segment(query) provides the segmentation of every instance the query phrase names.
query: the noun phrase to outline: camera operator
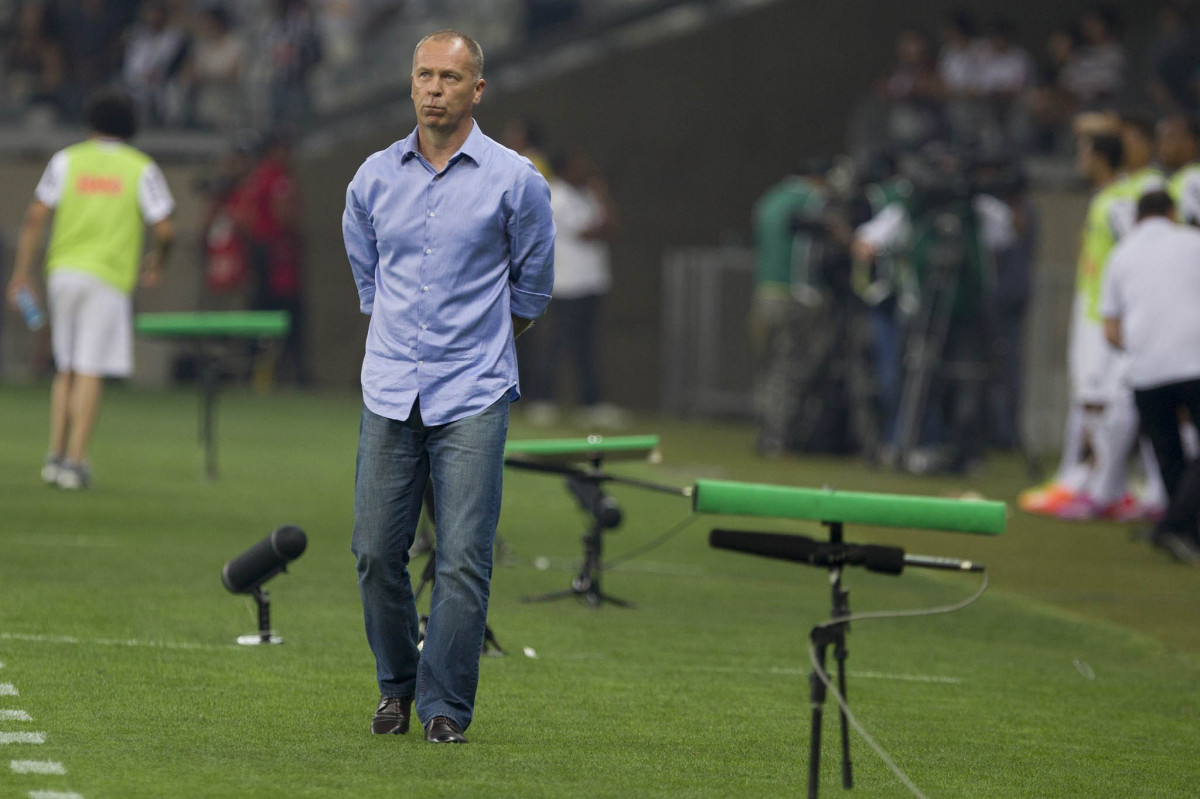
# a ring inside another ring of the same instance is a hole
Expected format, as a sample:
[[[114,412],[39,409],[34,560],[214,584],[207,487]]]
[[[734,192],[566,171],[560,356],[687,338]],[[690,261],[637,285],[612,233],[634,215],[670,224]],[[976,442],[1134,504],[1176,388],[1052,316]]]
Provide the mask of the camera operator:
[[[911,193],[888,204],[857,231],[853,253],[862,262],[890,254],[899,264],[896,301],[905,327],[904,370],[892,439],[900,465],[912,471],[963,471],[982,457],[984,446],[984,400],[986,383],[992,372],[986,305],[994,280],[991,253],[1012,240],[1012,210],[976,183],[969,158],[940,144],[931,144],[905,158],[901,170],[912,186]]]
[[[759,423],[757,447],[760,454],[775,457],[791,451],[844,452],[847,446],[846,402],[839,351],[845,340],[846,251],[850,230],[831,213],[834,203],[827,176],[832,164],[828,160],[816,159],[803,162],[797,170],[762,195],[753,209],[756,253],[755,294],[750,323],[756,354],[756,400]]]

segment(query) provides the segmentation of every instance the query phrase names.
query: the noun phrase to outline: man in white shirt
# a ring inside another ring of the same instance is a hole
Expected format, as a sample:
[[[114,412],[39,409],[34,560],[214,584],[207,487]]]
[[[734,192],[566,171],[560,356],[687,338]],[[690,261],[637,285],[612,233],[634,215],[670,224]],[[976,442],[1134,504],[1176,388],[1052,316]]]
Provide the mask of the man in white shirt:
[[[578,384],[578,420],[585,425],[614,428],[625,425],[625,412],[604,401],[598,358],[599,315],[602,298],[609,292],[612,282],[609,244],[619,228],[618,212],[604,181],[586,154],[581,151],[573,151],[552,163],[553,175],[550,181],[552,211],[557,232],[554,249],[555,280],[552,295],[555,303],[545,319],[552,332],[541,341],[542,351],[528,385],[531,402],[527,414],[535,424],[551,423],[558,413],[552,399],[558,384],[558,366],[564,347],[570,351]]]
[[[1151,533],[1151,540],[1185,562],[1200,565],[1200,459],[1185,461],[1179,429],[1179,412],[1185,409],[1193,419],[1200,419],[1200,231],[1173,223],[1174,203],[1167,191],[1155,190],[1144,194],[1137,205],[1138,226],[1113,251],[1103,282],[1100,308],[1108,341],[1128,354],[1126,380],[1133,390],[1143,429],[1151,440],[1169,496],[1167,512]]]

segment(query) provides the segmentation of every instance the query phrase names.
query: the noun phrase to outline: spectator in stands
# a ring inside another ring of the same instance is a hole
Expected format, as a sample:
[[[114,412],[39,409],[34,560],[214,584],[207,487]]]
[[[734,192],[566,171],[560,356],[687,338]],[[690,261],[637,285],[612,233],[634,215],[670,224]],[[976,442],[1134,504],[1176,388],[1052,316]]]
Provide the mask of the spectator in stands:
[[[928,37],[921,31],[907,28],[898,35],[895,45],[895,63],[881,80],[877,89],[881,97],[888,100],[936,100],[941,98],[943,90],[936,63],[932,54]]]
[[[291,167],[291,134],[281,127],[269,135],[263,157],[250,173],[239,191],[239,222],[247,235],[254,285],[251,302],[252,310],[284,310],[290,314],[291,324],[281,358],[290,369],[290,378],[298,385],[306,385],[308,378],[304,346],[305,326],[303,295],[303,244],[301,232],[301,205],[299,192]],[[263,362],[255,377],[261,384],[270,382],[274,365]]]
[[[1137,204],[1138,226],[1114,251],[1104,278],[1101,305],[1106,337],[1113,346],[1123,349],[1129,356],[1128,383],[1132,385],[1141,422],[1153,444],[1163,481],[1167,485],[1170,498],[1166,514],[1151,533],[1151,541],[1184,562],[1200,565],[1200,459],[1185,460],[1180,433],[1179,414],[1185,410],[1193,419],[1200,419],[1200,315],[1195,312],[1200,303],[1200,231],[1172,223],[1174,205],[1166,191],[1149,191]]]
[[[951,138],[957,142],[978,140],[981,117],[980,82],[981,60],[985,45],[978,38],[974,16],[964,8],[951,13],[943,24],[941,31],[942,46],[938,56],[938,74],[945,100],[945,112]]]
[[[942,102],[944,90],[927,36],[919,30],[906,29],[897,36],[895,48],[895,63],[878,82],[876,88],[876,95],[887,104],[885,125],[889,141],[903,147],[914,146],[941,134],[944,124]]]
[[[1070,92],[1079,109],[1094,109],[1113,102],[1126,84],[1126,51],[1118,38],[1118,20],[1114,11],[1106,6],[1095,6],[1084,13],[1080,20],[1081,46],[1075,50],[1062,72],[1062,86]]]
[[[171,18],[166,0],[147,0],[141,10],[140,23],[130,31],[125,52],[123,79],[138,105],[143,117],[148,123],[158,125],[175,121],[180,117],[180,88],[178,80],[188,51],[188,35],[178,20]]]
[[[322,52],[321,43],[307,0],[274,0],[271,16],[264,33],[264,54],[269,60],[269,110],[268,127],[273,128],[282,125],[294,125],[305,120],[311,111],[309,80],[314,67],[321,59]]]
[[[554,301],[546,317],[551,330],[542,336],[546,346],[529,393],[532,401],[527,414],[532,422],[553,423],[558,413],[552,400],[559,382],[559,361],[564,347],[571,352],[578,389],[577,419],[579,423],[602,428],[621,427],[625,422],[625,413],[603,400],[597,349],[600,304],[612,285],[609,245],[619,228],[619,215],[604,180],[585,153],[576,149],[553,163],[555,178],[550,181],[552,213],[557,232],[554,250],[555,279],[552,294]]]
[[[1194,80],[1200,61],[1200,43],[1192,26],[1189,8],[1183,2],[1169,2],[1156,12],[1156,29],[1146,51],[1144,79],[1148,93],[1160,109],[1168,111],[1181,110],[1196,110],[1197,96]]]
[[[196,34],[184,72],[184,81],[187,88],[190,123],[201,127],[229,130],[242,122],[242,81],[246,60],[244,39],[232,28],[232,19],[227,8],[216,6],[202,11],[197,21]]]
[[[969,10],[961,8],[952,12],[943,24],[941,31],[942,46],[939,52],[937,66],[939,76],[948,98],[972,96],[978,93],[979,65],[983,44],[977,37],[978,31],[974,17]]]
[[[986,46],[981,57],[978,82],[980,90],[987,99],[993,125],[988,132],[992,137],[983,141],[994,149],[1012,149],[1027,146],[1032,138],[1032,121],[1028,113],[1027,94],[1035,85],[1036,70],[1032,55],[1015,41],[1015,26],[1007,18],[998,18],[990,24],[987,31]]]
[[[64,0],[56,5],[56,15],[63,44],[67,96],[65,102],[65,112],[72,118],[78,118],[82,109],[83,98],[91,94],[95,89],[108,83],[119,73],[122,61],[122,34],[135,18],[138,4],[136,0]]]
[[[1194,111],[1200,101],[1194,81],[1200,64],[1200,40],[1195,29],[1191,3],[1186,0],[1170,0],[1155,14],[1155,30],[1145,48],[1142,79],[1147,93],[1161,111],[1170,112],[1179,110]]]
[[[1029,94],[1029,103],[1036,125],[1035,144],[1039,150],[1051,152],[1064,152],[1072,146],[1073,140],[1070,134],[1069,123],[1075,114],[1075,99],[1065,84],[1067,66],[1071,63],[1079,46],[1077,33],[1068,26],[1051,32],[1046,40],[1043,59],[1038,68],[1035,89]]]
[[[1015,42],[1015,27],[1010,19],[1000,18],[991,23],[987,30],[986,43],[979,61],[978,82],[981,93],[1009,101],[1023,93],[1034,85],[1036,69],[1030,53]]]
[[[19,8],[12,40],[5,48],[3,57],[4,99],[13,106],[31,110],[41,108],[55,119],[61,111],[64,71],[62,47],[49,5],[42,2],[28,2]]]

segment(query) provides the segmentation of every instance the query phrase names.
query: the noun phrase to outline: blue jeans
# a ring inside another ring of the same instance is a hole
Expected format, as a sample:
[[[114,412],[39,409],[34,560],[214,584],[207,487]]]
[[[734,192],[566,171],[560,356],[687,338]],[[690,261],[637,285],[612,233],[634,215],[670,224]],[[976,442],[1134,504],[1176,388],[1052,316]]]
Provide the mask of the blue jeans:
[[[470,724],[478,681],[478,664],[485,632],[494,539],[501,506],[503,454],[509,419],[509,400],[505,396],[481,413],[445,425],[426,427],[421,420],[418,400],[406,421],[395,421],[363,408],[356,471],[352,551],[356,557],[367,639],[376,660],[380,694],[387,697],[415,698],[417,716],[423,724],[438,716],[448,716],[464,729]],[[423,652],[417,649],[419,619],[407,564],[421,510],[426,481],[433,480],[436,524],[436,573]]]

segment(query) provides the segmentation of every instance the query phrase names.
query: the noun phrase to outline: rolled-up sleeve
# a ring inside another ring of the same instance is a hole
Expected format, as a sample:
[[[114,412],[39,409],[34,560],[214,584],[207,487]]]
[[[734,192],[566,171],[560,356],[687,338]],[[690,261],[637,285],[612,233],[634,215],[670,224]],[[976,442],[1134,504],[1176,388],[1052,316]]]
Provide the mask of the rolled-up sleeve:
[[[528,319],[538,318],[549,304],[554,281],[554,254],[555,228],[550,202],[550,189],[545,179],[531,167],[529,171],[514,189],[513,208],[509,223],[510,295],[510,308],[513,315]]]
[[[376,271],[378,263],[378,253],[375,232],[359,193],[359,179],[357,175],[347,188],[346,205],[342,221],[343,234],[346,251],[359,296],[361,312],[368,315],[372,314],[376,287]]]

